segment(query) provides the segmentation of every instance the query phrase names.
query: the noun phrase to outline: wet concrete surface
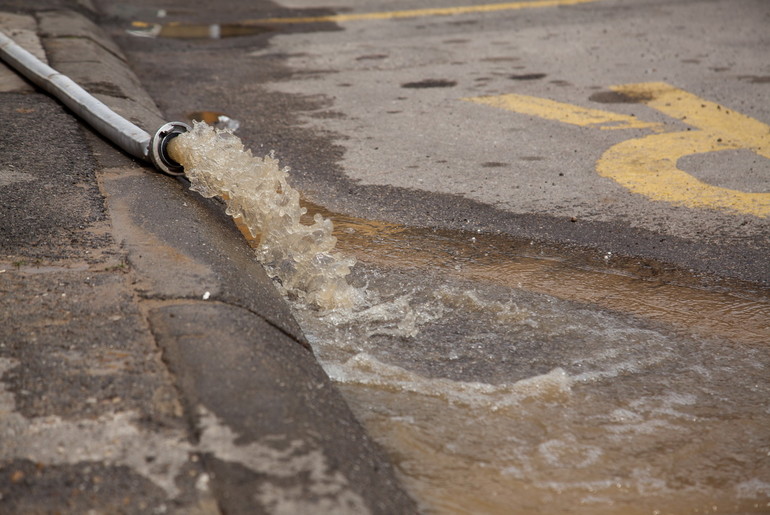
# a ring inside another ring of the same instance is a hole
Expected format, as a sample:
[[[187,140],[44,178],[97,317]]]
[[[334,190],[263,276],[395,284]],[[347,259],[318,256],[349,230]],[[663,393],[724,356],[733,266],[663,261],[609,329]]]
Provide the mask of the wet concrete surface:
[[[188,194],[185,183],[159,174],[123,154],[85,127],[57,102],[18,81],[6,78],[11,72],[0,65],[2,125],[0,143],[0,292],[0,513],[81,513],[92,510],[113,513],[260,513],[312,505],[315,511],[369,513],[413,512],[415,506],[400,487],[387,460],[367,436],[316,361],[289,310],[219,205]],[[63,3],[41,1],[21,7],[40,16],[24,21],[42,36],[52,65],[97,88],[102,100],[149,131],[162,117],[148,96],[131,94],[138,82],[125,65],[117,75],[94,68],[106,51],[105,67],[118,66],[122,57],[92,22],[69,11],[53,11]]]
[[[50,137],[49,127],[55,127],[60,138],[78,137],[80,128],[56,102],[45,97],[8,93],[3,106],[3,119],[10,121],[1,128],[4,147],[3,190],[5,198],[2,204],[3,230],[2,251],[14,261],[30,263],[36,260],[68,257],[95,260],[99,260],[101,251],[112,242],[107,236],[82,229],[104,223],[106,216],[104,203],[99,197],[95,179],[95,165],[83,140],[56,153],[42,151],[31,153],[28,146],[31,141],[44,141]],[[83,248],[90,249],[91,256],[83,255]],[[25,209],[21,206],[40,206],[40,210],[31,208]],[[24,126],[24,133],[18,130]]]
[[[42,94],[0,94],[3,117],[3,204],[1,285],[2,291],[2,413],[2,511],[9,513],[42,513],[55,509],[72,513],[93,508],[137,513],[162,507],[170,497],[192,510],[211,503],[210,494],[196,489],[195,482],[204,472],[200,465],[189,461],[186,427],[174,382],[166,368],[130,285],[131,273],[125,254],[112,235],[107,208],[97,182],[98,165],[81,127],[61,106]],[[166,480],[184,469],[177,486]],[[55,134],[55,145],[42,145]]]
[[[127,254],[127,263],[137,271],[138,278],[134,286],[137,292],[149,299],[163,300],[173,298],[216,301],[241,307],[249,312],[258,314],[278,329],[305,346],[304,336],[283,302],[278,302],[272,282],[268,279],[248,248],[243,245],[242,238],[217,202],[191,197],[184,181],[172,181],[160,175],[147,177],[145,172],[124,167],[103,169],[103,189],[110,204],[114,230],[122,242]],[[148,185],[167,184],[163,189],[152,187],[148,189]],[[208,220],[215,223],[195,223],[190,220]]]
[[[188,403],[186,411],[199,429],[203,460],[213,477],[212,484],[222,511],[228,513],[254,513],[255,507],[249,498],[255,498],[265,513],[325,511],[329,513],[391,513],[410,509],[411,500],[403,494],[398,495],[399,487],[371,458],[380,452],[363,433],[344,402],[316,362],[307,359],[307,351],[296,345],[277,329],[254,317],[242,317],[236,308],[209,305],[160,307],[152,310],[150,319],[178,385]],[[213,337],[198,337],[202,334],[212,335],[211,319],[218,321]],[[298,484],[298,476],[313,478],[305,484]]]
[[[768,251],[767,217],[649,199],[598,173],[598,162],[610,148],[655,132],[681,134],[698,127],[650,106],[653,95],[619,93],[611,86],[664,81],[707,101],[768,123],[767,107],[752,100],[763,95],[762,84],[744,78],[766,76],[764,20],[769,16],[764,2],[590,2],[580,5],[509,13],[276,23],[273,31],[240,38],[139,38],[126,32],[137,19],[147,24],[264,23],[264,17],[308,16],[310,4],[299,0],[281,5],[226,2],[214,13],[201,4],[161,19],[145,1],[131,13],[103,0],[104,21],[161,107],[174,118],[201,111],[221,112],[241,122],[237,133],[258,156],[274,149],[308,203],[336,220],[340,248],[360,258],[352,279],[378,300],[348,318],[295,306],[304,330],[358,416],[387,449],[425,512],[543,513],[549,510],[601,513],[761,512],[766,509],[765,472],[766,414],[755,407],[765,393]],[[679,169],[715,186],[766,195],[767,158],[750,149],[715,152],[710,148],[675,161]],[[478,98],[516,94],[588,110],[620,115],[629,128],[582,126],[540,115],[479,106]],[[372,2],[339,5],[338,14],[359,14],[416,8],[412,2]]]
[[[448,241],[449,273],[464,289],[489,280],[486,260],[454,241],[502,234],[505,244],[493,251],[599,269],[589,276],[606,287],[597,294],[583,278],[571,283],[546,266],[497,270],[521,305],[556,305],[594,321],[619,320],[652,337],[627,356],[650,362],[638,377],[627,371],[621,381],[601,380],[598,397],[588,382],[576,386],[574,399],[560,390],[528,405],[537,415],[517,423],[536,449],[555,449],[581,469],[596,449],[574,445],[586,412],[609,427],[621,422],[604,404],[621,409],[630,397],[639,413],[620,413],[649,424],[674,424],[674,440],[644,441],[634,452],[666,468],[665,445],[693,467],[677,471],[676,484],[711,483],[708,446],[726,449],[718,459],[724,470],[740,471],[747,510],[762,509],[763,485],[752,480],[764,470],[753,451],[765,449],[762,414],[754,409],[762,397],[766,350],[737,345],[729,324],[714,322],[687,336],[705,315],[678,308],[662,319],[632,312],[639,288],[659,302],[669,296],[690,305],[678,284],[749,296],[764,307],[768,272],[766,219],[650,203],[593,176],[592,156],[574,156],[573,149],[618,143],[618,136],[595,136],[489,111],[487,122],[515,135],[516,145],[473,146],[499,137],[472,124],[450,134],[441,131],[470,113],[470,104],[452,104],[470,93],[518,92],[634,112],[643,106],[622,101],[591,77],[568,75],[570,60],[558,53],[550,64],[521,41],[477,60],[493,68],[476,70],[457,48],[502,47],[511,22],[545,49],[565,48],[563,37],[580,36],[597,12],[603,24],[626,19],[649,28],[646,16],[667,19],[674,7],[647,1],[639,11],[617,1],[494,20],[451,17],[348,28],[334,23],[298,24],[259,34],[215,40],[135,38],[124,32],[132,20],[236,23],[261,17],[328,14],[333,10],[263,3],[224,2],[213,11],[205,1],[169,7],[162,20],[153,1],[126,5],[101,0],[102,19],[169,120],[197,111],[217,111],[242,121],[238,133],[257,154],[275,149],[303,193],[315,202],[362,219],[383,220],[421,227],[405,247],[406,272],[389,269],[387,249],[358,269],[360,281],[403,291],[427,279],[423,294],[431,299],[443,277],[428,274],[412,262],[425,234]],[[389,469],[329,385],[303,345],[305,339],[282,305],[262,298],[270,290],[217,203],[186,197],[182,182],[150,174],[86,132],[44,97],[4,93],[1,102],[16,123],[5,130],[25,149],[54,129],[65,135],[42,162],[63,168],[70,183],[46,195],[0,186],[25,231],[3,224],[2,282],[10,346],[2,347],[4,429],[13,447],[1,447],[6,483],[1,501],[13,512],[46,511],[36,493],[45,492],[69,513],[97,506],[107,511],[250,512],[313,504],[341,511],[407,512],[413,509]],[[572,345],[583,338],[568,319],[548,333],[533,334],[531,326],[516,327],[520,354],[493,330],[494,323],[473,312],[468,319],[453,315],[424,330],[421,341],[352,338],[388,366],[402,365],[428,388],[433,380],[508,382],[570,362],[572,376],[591,363]],[[483,421],[437,402],[412,402],[422,393],[345,387],[347,398],[381,443],[401,439],[408,444],[388,450],[403,472],[422,462],[443,464],[419,431],[451,437],[452,424]],[[764,108],[744,101],[767,73],[737,50],[724,85],[724,46],[712,56],[675,56],[685,65],[711,65],[706,87],[694,87],[699,75],[674,76],[676,84],[767,121]],[[71,72],[146,124],[160,117],[143,99],[133,104],[129,84],[111,85],[79,63],[68,63]],[[3,181],[46,189],[45,170],[28,153],[4,148]],[[679,398],[667,397],[659,377],[679,389],[678,365],[662,363],[669,333],[686,344],[670,346],[699,383]],[[651,57],[669,76],[634,60],[635,72],[612,75],[613,84],[640,80],[636,72],[671,81],[671,58],[653,52]],[[712,437],[692,446],[678,431],[680,418],[713,425]],[[476,463],[458,465],[461,479],[473,467],[472,497],[494,483]],[[613,307],[613,288],[625,282],[601,279],[614,273],[643,280]],[[762,191],[762,174],[735,178],[731,186]],[[762,19],[762,3],[743,1],[735,11]],[[30,201],[61,223],[26,218]],[[402,424],[432,413],[448,425]],[[426,495],[449,499],[452,482],[443,482]],[[544,480],[557,461],[552,453],[545,469],[531,468],[532,476]],[[744,419],[741,442],[720,445]],[[222,348],[212,364],[212,342],[198,338],[206,330]],[[725,2],[685,2],[682,10],[703,4],[723,11]],[[502,305],[512,300],[507,290],[485,300]],[[725,513],[738,505],[730,494],[718,507]],[[484,197],[489,193],[512,194],[506,203]],[[656,39],[639,30],[634,37],[652,46]],[[297,373],[307,382],[287,385],[286,375]],[[350,363],[359,373],[372,364],[363,359]],[[254,402],[252,416],[239,416],[246,402]],[[752,378],[751,384],[732,385],[735,375]],[[730,409],[709,401],[735,397]],[[754,364],[732,350],[749,348]],[[704,164],[701,156],[682,165],[690,169]],[[67,44],[48,41],[53,56]],[[509,190],[511,171],[523,191]],[[510,467],[541,458],[522,455]],[[608,400],[580,407],[583,398]],[[318,435],[318,426],[333,428],[331,435]],[[498,447],[483,445],[483,453],[497,454]],[[254,413],[272,413],[274,425]],[[397,124],[402,117],[418,137]],[[723,367],[709,371],[715,355]],[[560,144],[539,144],[553,135]],[[688,352],[706,351],[688,362]],[[538,309],[535,322],[549,321]],[[33,345],[38,326],[42,345]],[[598,191],[579,190],[583,182]]]

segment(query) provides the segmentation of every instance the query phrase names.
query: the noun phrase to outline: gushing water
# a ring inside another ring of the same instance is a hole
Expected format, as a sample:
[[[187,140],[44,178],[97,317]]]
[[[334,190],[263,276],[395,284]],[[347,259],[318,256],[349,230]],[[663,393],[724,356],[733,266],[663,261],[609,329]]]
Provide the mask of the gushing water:
[[[288,295],[298,320],[319,358],[369,432],[387,449],[425,513],[562,513],[619,515],[661,513],[766,513],[770,506],[770,412],[768,408],[770,356],[767,341],[770,306],[765,295],[707,291],[597,270],[579,270],[553,260],[511,255],[509,242],[482,235],[442,234],[335,215],[337,242],[330,218],[307,212],[274,156],[254,157],[233,134],[200,124],[168,144],[172,157],[183,164],[193,189],[207,197],[219,196],[227,203],[227,213],[242,221],[265,268]]]
[[[278,161],[272,153],[263,158],[255,157],[230,131],[214,129],[204,123],[195,123],[192,130],[173,139],[168,146],[170,156],[183,165],[193,190],[208,198],[219,196],[226,202],[228,215],[242,220],[253,238],[258,239],[257,256],[268,272],[288,294],[325,310],[354,307],[362,294],[345,280],[356,260],[334,251],[336,239],[332,234],[332,223],[317,213],[310,226],[300,222],[307,209],[300,206],[300,195],[287,181],[288,169],[279,167]]]

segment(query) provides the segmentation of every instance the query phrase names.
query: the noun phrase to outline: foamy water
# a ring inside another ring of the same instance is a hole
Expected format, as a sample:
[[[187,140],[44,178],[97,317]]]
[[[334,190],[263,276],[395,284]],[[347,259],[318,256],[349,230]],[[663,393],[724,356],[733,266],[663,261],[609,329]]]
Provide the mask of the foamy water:
[[[332,379],[341,383],[383,388],[397,392],[404,392],[435,397],[456,405],[478,408],[483,407],[495,411],[516,406],[524,399],[550,401],[567,400],[571,391],[571,379],[562,368],[557,368],[548,373],[511,383],[494,385],[486,383],[457,381],[444,378],[428,378],[401,367],[387,364],[366,353],[360,353],[341,364],[328,363],[326,367],[327,372]]]
[[[280,167],[277,159],[271,154],[261,158],[253,155],[230,131],[214,129],[204,123],[195,122],[192,130],[173,139],[168,146],[169,153],[177,162],[182,163],[193,190],[208,198],[218,196],[226,202],[228,215],[241,219],[254,238],[258,238],[257,256],[268,272],[287,293],[322,309],[350,308],[356,305],[361,293],[349,285],[345,279],[356,260],[334,251],[336,239],[332,234],[332,222],[317,214],[312,225],[301,224],[301,216],[307,212],[299,203],[299,193],[288,184],[288,169]]]
[[[310,224],[302,223],[305,210],[274,155],[254,157],[234,135],[197,123],[191,132],[179,136],[168,146],[172,156],[183,165],[194,190],[207,197],[223,197],[230,215],[241,220],[255,242],[256,255],[291,302],[297,318],[329,376],[336,381],[356,414],[394,459],[408,489],[426,513],[548,513],[609,514],[760,513],[770,511],[770,381],[770,355],[765,340],[768,303],[697,292],[688,300],[686,289],[642,288],[622,276],[560,272],[552,266],[517,265],[504,254],[484,251],[474,237],[470,251],[443,236],[438,243],[389,228],[386,249],[397,248],[398,264],[388,264],[392,252],[371,248],[381,225],[349,221],[339,238],[358,254],[361,262],[340,253],[330,220],[316,214]],[[708,320],[699,320],[692,304],[710,308]],[[629,311],[600,308],[605,296]],[[548,295],[521,288],[522,280],[543,287]],[[451,256],[463,255],[461,269]],[[585,302],[575,300],[582,287]]]
[[[368,269],[361,262],[352,275],[364,277],[385,299],[408,287],[411,310],[432,313],[408,336],[379,331],[372,324],[393,328],[398,316],[370,317],[367,324],[356,324],[355,317],[331,322],[300,308],[297,315],[327,369],[373,435],[390,451],[425,513],[540,514],[544,513],[611,514],[763,513],[770,504],[770,430],[770,415],[763,400],[770,391],[766,375],[770,358],[767,348],[722,340],[685,337],[622,315],[605,312],[547,296],[467,282],[437,288],[424,274]]]

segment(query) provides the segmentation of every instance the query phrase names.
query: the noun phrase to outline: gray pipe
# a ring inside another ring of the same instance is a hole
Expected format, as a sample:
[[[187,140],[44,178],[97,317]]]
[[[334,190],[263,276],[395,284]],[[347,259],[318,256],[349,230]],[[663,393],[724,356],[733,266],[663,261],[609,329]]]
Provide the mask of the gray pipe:
[[[181,122],[170,122],[163,125],[153,136],[113,111],[69,78],[39,60],[0,30],[0,57],[10,66],[33,83],[58,99],[78,116],[92,126],[95,130],[132,156],[149,162],[161,171],[171,175],[180,175],[184,173],[181,165],[169,157],[166,151],[166,144],[174,137],[189,130],[189,126]]]

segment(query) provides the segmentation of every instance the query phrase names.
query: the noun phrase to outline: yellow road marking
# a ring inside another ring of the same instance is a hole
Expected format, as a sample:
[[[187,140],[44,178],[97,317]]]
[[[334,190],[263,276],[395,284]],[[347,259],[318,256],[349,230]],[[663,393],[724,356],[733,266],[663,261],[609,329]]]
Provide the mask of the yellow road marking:
[[[640,102],[656,109],[673,118],[682,120],[686,123],[713,134],[724,141],[751,150],[764,157],[770,158],[770,127],[766,124],[710,101],[705,100],[690,93],[661,82],[631,84],[611,87],[610,89],[639,100]]]
[[[515,94],[505,94],[506,95],[469,98],[465,98],[465,100],[551,120],[558,121],[584,127],[592,127],[605,130],[639,128],[651,129],[657,131],[663,130],[663,124],[642,121],[633,116],[626,115],[600,110],[587,108],[537,97]]]
[[[738,149],[748,150],[770,159],[770,126],[754,119],[664,83],[654,82],[616,86],[612,89],[696,128],[692,130],[660,133],[627,140],[611,147],[597,160],[596,169],[599,174],[614,180],[631,191],[657,201],[664,201],[689,207],[717,209],[763,217],[770,217],[770,193],[750,193],[708,184],[678,168],[677,162],[682,157],[695,154]],[[481,97],[464,99],[471,101],[542,118],[580,126],[610,129],[644,128],[659,132],[664,128],[661,124],[645,122],[629,116],[562,103],[540,98],[521,95],[503,95],[494,97]]]
[[[635,96],[649,106],[699,129],[694,131],[669,132],[628,140],[615,145],[606,151],[597,162],[597,171],[600,175],[611,178],[630,190],[650,198],[696,208],[715,208],[763,217],[770,217],[770,193],[749,193],[708,184],[677,168],[678,159],[688,155],[734,149],[746,149],[770,159],[770,126],[664,83],[646,83],[620,86],[611,89]],[[730,174],[730,170],[723,170],[724,175]]]
[[[337,23],[353,21],[390,19],[436,16],[445,16],[513,10],[574,5],[595,2],[600,0],[533,0],[506,3],[438,8],[430,8],[384,12],[341,14],[320,16],[273,18],[246,20],[244,24],[270,24],[313,23],[330,22]]]

